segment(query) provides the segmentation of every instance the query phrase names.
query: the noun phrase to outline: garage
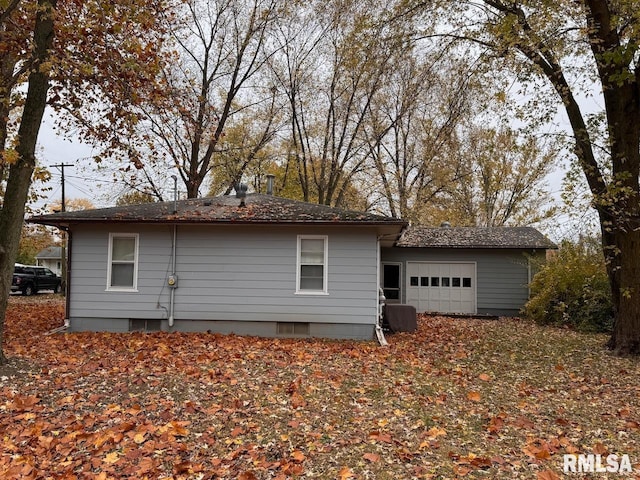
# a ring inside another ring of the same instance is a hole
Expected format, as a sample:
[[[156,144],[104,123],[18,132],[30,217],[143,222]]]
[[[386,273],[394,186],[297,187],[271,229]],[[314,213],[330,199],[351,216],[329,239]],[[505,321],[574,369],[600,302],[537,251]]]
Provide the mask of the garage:
[[[418,312],[431,312],[450,313],[473,314],[477,313],[476,302],[476,263],[440,262],[407,262],[406,297],[407,303],[414,306]]]

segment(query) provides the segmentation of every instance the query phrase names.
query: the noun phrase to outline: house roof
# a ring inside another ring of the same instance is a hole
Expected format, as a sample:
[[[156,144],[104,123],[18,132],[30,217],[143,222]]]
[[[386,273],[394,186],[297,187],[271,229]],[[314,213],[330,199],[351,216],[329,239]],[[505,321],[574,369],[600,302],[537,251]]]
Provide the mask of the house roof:
[[[298,224],[333,225],[388,226],[397,232],[407,224],[404,220],[366,213],[346,210],[282,198],[271,195],[255,194],[247,194],[245,201],[246,206],[240,206],[241,200],[233,196],[226,196],[181,200],[176,202],[177,209],[174,214],[174,202],[163,202],[49,214],[30,217],[29,222],[62,227],[67,227],[72,224],[87,223],[159,223],[260,225],[261,224]]]
[[[437,228],[427,227],[411,227],[405,231],[395,245],[401,247],[461,248],[494,249],[554,249],[558,247],[535,228],[529,227],[441,227]]]
[[[59,259],[63,256],[61,254],[62,250],[60,246],[51,246],[42,250],[36,255],[35,259]]]

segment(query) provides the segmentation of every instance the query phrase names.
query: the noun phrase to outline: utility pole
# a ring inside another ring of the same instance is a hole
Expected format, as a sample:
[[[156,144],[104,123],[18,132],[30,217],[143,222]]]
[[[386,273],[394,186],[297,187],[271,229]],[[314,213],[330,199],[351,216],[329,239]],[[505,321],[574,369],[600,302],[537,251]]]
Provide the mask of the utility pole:
[[[67,288],[68,271],[67,264],[66,243],[67,241],[66,232],[62,231],[61,258],[61,272],[63,291],[65,295],[68,299]],[[57,165],[52,165],[52,167],[60,168],[61,174],[61,212],[66,212],[65,186],[65,178],[64,167],[72,167],[76,165],[62,163]],[[66,315],[68,316],[68,305]]]
[[[65,175],[64,168],[67,167],[72,167],[76,165],[70,164],[66,164],[62,163],[57,165],[52,165],[52,167],[60,168],[61,174],[61,211],[64,212],[66,211],[65,204]]]

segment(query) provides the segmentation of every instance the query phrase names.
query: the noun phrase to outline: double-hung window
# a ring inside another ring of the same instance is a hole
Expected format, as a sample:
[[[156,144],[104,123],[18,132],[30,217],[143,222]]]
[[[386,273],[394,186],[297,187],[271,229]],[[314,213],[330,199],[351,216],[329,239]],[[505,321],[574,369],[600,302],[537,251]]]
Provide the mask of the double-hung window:
[[[322,236],[298,235],[297,256],[297,293],[312,294],[328,294],[327,278],[328,240],[327,236]]]
[[[138,253],[138,234],[110,233],[109,238],[107,291],[108,290],[125,291],[135,291],[137,287]]]

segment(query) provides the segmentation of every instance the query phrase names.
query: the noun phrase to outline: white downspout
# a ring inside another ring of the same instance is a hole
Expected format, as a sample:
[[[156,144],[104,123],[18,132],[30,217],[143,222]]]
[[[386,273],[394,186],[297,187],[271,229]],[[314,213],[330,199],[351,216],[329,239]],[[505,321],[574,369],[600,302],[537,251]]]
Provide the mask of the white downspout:
[[[383,307],[385,299],[383,292],[380,286],[381,274],[380,276],[381,258],[381,250],[380,237],[377,237],[377,255],[376,276],[377,298],[377,314],[375,331],[376,329],[376,336],[381,346],[389,346],[384,335],[382,327],[382,321]]]

